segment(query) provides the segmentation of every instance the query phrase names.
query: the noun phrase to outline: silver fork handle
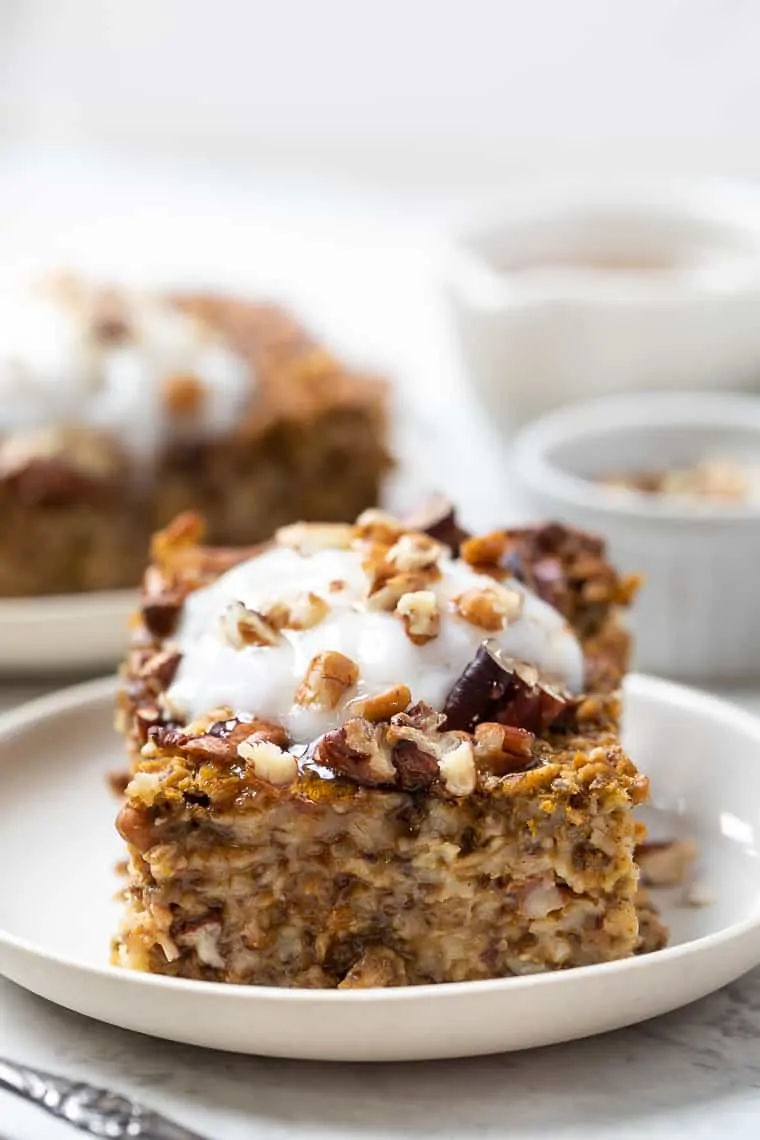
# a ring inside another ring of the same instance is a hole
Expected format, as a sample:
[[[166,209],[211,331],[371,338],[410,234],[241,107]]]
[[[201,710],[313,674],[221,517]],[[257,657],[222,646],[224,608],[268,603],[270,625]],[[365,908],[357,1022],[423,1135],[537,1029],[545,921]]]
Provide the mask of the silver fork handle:
[[[179,1125],[143,1106],[111,1091],[37,1070],[0,1058],[0,1087],[42,1108],[55,1118],[65,1122],[92,1136],[116,1140],[206,1140],[202,1136]]]

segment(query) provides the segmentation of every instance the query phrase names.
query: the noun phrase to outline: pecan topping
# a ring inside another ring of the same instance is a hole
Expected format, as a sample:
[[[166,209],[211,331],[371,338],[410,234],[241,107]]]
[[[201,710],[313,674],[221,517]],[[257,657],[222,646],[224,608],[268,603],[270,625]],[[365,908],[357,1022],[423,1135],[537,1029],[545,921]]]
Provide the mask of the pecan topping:
[[[386,545],[392,545],[407,527],[393,516],[386,512],[375,508],[370,508],[361,513],[356,522],[357,534],[359,538]]]
[[[401,739],[393,746],[392,755],[393,763],[397,771],[400,785],[406,790],[421,790],[429,788],[438,777],[438,761],[436,755],[423,749],[413,740]]]
[[[148,739],[161,749],[175,749],[183,755],[211,761],[233,761],[238,755],[238,746],[244,741],[250,744],[266,743],[283,750],[289,746],[288,734],[282,725],[263,719],[255,719],[251,721],[243,721],[233,717],[228,720],[215,722],[204,732],[194,735],[180,729],[157,726],[148,729]]]
[[[297,775],[298,767],[296,757],[270,741],[261,739],[255,734],[238,743],[236,751],[239,757],[252,765],[257,777],[276,786],[283,786],[292,782]]]
[[[163,688],[167,688],[171,685],[182,657],[181,653],[177,651],[165,650],[157,653],[150,657],[146,663],[139,669],[138,676],[141,680],[155,681]]]
[[[171,586],[160,571],[151,565],[144,576],[141,611],[144,624],[151,635],[160,640],[172,635],[176,628],[184,600],[182,591]]]
[[[423,589],[428,584],[430,579],[425,574],[418,572],[403,572],[395,573],[392,567],[385,563],[371,575],[369,590],[366,605],[367,610],[393,612],[404,594],[416,592]]]
[[[385,741],[384,726],[371,724],[362,718],[355,718],[348,721],[339,729],[324,734],[316,743],[312,752],[314,760],[325,767],[360,784],[371,786],[394,784],[397,779],[396,769],[391,761],[390,751]]]
[[[127,802],[121,809],[116,820],[116,826],[122,838],[143,854],[156,844],[157,838],[154,824],[149,811],[145,808],[136,807]]]
[[[274,646],[281,638],[276,628],[261,614],[247,607],[239,600],[228,605],[221,619],[223,636],[234,649],[241,649],[247,646]]]
[[[487,720],[513,725],[534,732],[540,732],[556,720],[569,702],[567,696],[542,680],[534,667],[503,657],[495,643],[486,641],[479,648],[475,658],[467,666],[448,694],[444,708],[447,728],[472,731],[477,723]]]
[[[153,705],[144,705],[136,709],[134,716],[134,731],[137,741],[144,744],[148,739],[150,729],[154,727],[166,727],[164,718],[159,708]]]
[[[395,612],[402,618],[407,635],[412,642],[417,645],[423,645],[438,636],[440,625],[440,615],[436,596],[433,591],[422,590],[403,594],[397,604]]]
[[[519,591],[510,590],[495,583],[491,586],[465,592],[455,599],[456,608],[461,617],[472,624],[489,631],[497,631],[505,628],[508,623],[518,617],[523,607],[524,601],[523,595]]]
[[[274,539],[278,545],[289,547],[298,551],[304,555],[309,555],[325,549],[349,549],[356,538],[356,530],[352,525],[340,523],[308,523],[301,522],[278,528]]]
[[[405,684],[399,684],[389,689],[372,697],[352,703],[351,707],[355,708],[356,714],[371,722],[375,723],[389,719],[407,708],[411,700],[411,692]]]
[[[233,717],[226,720],[213,723],[208,730],[208,735],[219,737],[228,741],[233,747],[245,740],[252,743],[257,742],[270,742],[285,751],[289,745],[289,738],[285,727],[279,723],[262,718],[258,718],[248,721]]]
[[[394,716],[392,722],[395,727],[410,727],[426,733],[437,732],[443,725],[446,719],[444,715],[420,700],[405,711]]]
[[[470,537],[463,542],[461,548],[461,558],[470,565],[477,567],[500,567],[508,547],[507,533],[503,531],[494,531],[484,535]]]
[[[276,630],[286,629],[303,630],[312,628],[326,617],[330,609],[329,605],[318,595],[312,592],[301,594],[287,602],[282,601],[274,603],[263,615],[268,623]]]
[[[179,591],[167,591],[163,594],[151,597],[144,601],[141,609],[143,621],[148,631],[157,639],[163,639],[170,636],[176,629],[183,603],[183,597]]]
[[[178,747],[182,754],[202,760],[215,761],[228,761],[235,757],[235,749],[227,739],[206,733],[188,738]]]
[[[479,648],[474,659],[468,664],[448,694],[444,707],[446,728],[472,731],[478,722],[487,717],[487,712],[498,704],[505,696],[511,678],[494,645],[485,641]]]
[[[495,719],[504,724],[521,728],[538,735],[554,723],[566,708],[568,701],[567,694],[551,685],[541,678],[535,669],[526,670],[522,663],[510,662],[513,672],[512,683],[501,706],[496,713]]]
[[[404,522],[409,529],[422,532],[451,548],[452,552],[456,555],[465,539],[469,537],[467,532],[458,526],[453,505],[444,495],[436,495],[418,511],[405,518]]]
[[[387,561],[400,572],[413,572],[436,567],[443,552],[443,547],[430,537],[420,533],[408,533],[402,535],[387,553]]]
[[[147,731],[148,740],[161,749],[175,749],[180,750],[190,739],[189,735],[181,729],[173,726],[167,726],[160,724],[149,727]]]
[[[443,717],[421,701],[404,713],[398,714],[391,719],[386,738],[392,749],[393,762],[397,768],[401,786],[408,790],[429,788],[438,777],[438,760],[445,743],[438,731]]]
[[[493,774],[497,776],[524,769],[532,760],[535,735],[525,729],[506,724],[483,722],[476,727],[474,750],[476,761]]]
[[[326,710],[334,709],[351,688],[357,683],[359,672],[357,665],[349,658],[336,651],[325,651],[312,658],[305,677],[295,694],[295,702],[302,706]]]
[[[201,380],[192,373],[180,373],[168,376],[163,384],[162,395],[163,403],[169,414],[177,419],[190,420],[200,416],[203,406],[205,394],[205,389]]]
[[[440,776],[444,786],[449,793],[456,796],[464,796],[472,794],[475,790],[477,782],[477,776],[474,753],[472,743],[467,739],[463,739],[442,755],[439,761]]]

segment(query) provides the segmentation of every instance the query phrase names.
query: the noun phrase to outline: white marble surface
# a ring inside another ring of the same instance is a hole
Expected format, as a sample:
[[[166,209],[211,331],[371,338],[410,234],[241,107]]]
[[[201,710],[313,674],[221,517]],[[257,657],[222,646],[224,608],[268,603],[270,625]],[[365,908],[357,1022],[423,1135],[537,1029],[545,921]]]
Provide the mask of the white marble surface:
[[[760,1123],[760,969],[721,992],[677,1013],[605,1037],[528,1053],[454,1062],[390,1066],[327,1066],[223,1055],[152,1040],[92,1022],[51,1005],[0,979],[0,1055],[131,1093],[215,1140],[281,1140],[286,1137],[364,1140],[441,1137],[463,1140],[492,1137],[617,1140],[724,1137],[756,1140]],[[466,519],[479,527],[503,516],[510,494],[498,447],[481,415],[462,401],[462,389],[428,285],[426,259],[407,231],[396,231],[385,215],[370,239],[355,240],[359,229],[339,202],[345,240],[338,261],[344,276],[370,258],[379,282],[402,250],[414,272],[391,275],[395,288],[374,311],[375,345],[398,338],[398,328],[415,329],[395,363],[415,397],[416,433],[427,441],[415,464],[421,481],[437,482],[464,501]],[[0,1140],[65,1140],[67,1129],[9,1096],[0,1093]],[[100,237],[104,221],[81,193],[46,231],[56,250],[77,249],[84,233]],[[298,279],[305,301],[323,294],[325,248],[316,214],[300,222],[293,245],[305,249],[320,271]],[[53,681],[27,680],[0,686],[0,710],[54,687]],[[34,171],[0,187],[0,204],[22,197],[36,182]],[[425,413],[433,390],[451,414],[430,420]],[[760,711],[760,693],[728,693],[755,711]],[[357,305],[351,312],[355,334],[362,321]],[[269,211],[257,237],[270,226],[276,211]],[[224,215],[232,228],[240,219],[229,211]],[[0,232],[0,245],[7,248],[9,234]],[[168,227],[179,238],[183,226]]]

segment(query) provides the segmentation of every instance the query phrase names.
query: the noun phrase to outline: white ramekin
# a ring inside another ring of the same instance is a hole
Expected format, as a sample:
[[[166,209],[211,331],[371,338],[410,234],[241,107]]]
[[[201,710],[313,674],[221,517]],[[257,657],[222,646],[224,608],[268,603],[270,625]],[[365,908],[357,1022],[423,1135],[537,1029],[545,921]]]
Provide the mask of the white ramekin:
[[[605,536],[613,560],[626,572],[641,572],[646,579],[633,614],[637,667],[689,680],[720,681],[760,676],[760,504],[724,505],[683,503],[671,497],[621,492],[598,483],[594,478],[607,473],[690,464],[706,454],[760,460],[760,398],[731,394],[689,392],[618,396],[560,409],[535,422],[518,435],[513,454],[515,472],[535,516],[558,519]]]
[[[566,402],[627,390],[760,389],[760,190],[724,182],[699,182],[619,191],[604,188],[542,195],[462,226],[445,253],[443,272],[445,289],[468,380],[481,395],[493,418],[508,431]],[[667,263],[667,269],[588,268],[588,262]]]

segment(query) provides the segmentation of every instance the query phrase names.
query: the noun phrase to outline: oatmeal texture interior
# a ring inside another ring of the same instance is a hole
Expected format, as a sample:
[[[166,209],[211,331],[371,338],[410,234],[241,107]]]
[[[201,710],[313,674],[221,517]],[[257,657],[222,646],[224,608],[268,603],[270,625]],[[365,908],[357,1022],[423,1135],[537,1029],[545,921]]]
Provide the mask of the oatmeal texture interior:
[[[26,298],[0,296],[0,512],[6,524],[0,542],[0,596],[44,594],[134,586],[140,579],[151,534],[188,507],[200,510],[211,520],[210,542],[244,545],[262,540],[293,518],[347,520],[377,501],[381,479],[388,466],[386,384],[348,370],[288,314],[275,306],[213,296],[146,296],[63,279]]]
[[[627,641],[618,617],[636,589],[609,566],[599,540],[554,524],[468,537],[440,503],[430,514],[403,522],[371,509],[350,526],[296,524],[253,551],[204,547],[199,519],[186,515],[156,537],[119,702],[118,723],[129,745],[131,778],[117,824],[130,852],[123,922],[113,946],[113,961],[129,968],[191,978],[251,984],[335,988],[438,983],[553,970],[614,959],[662,946],[667,935],[648,899],[639,894],[635,849],[645,836],[631,809],[647,798],[648,784],[620,746],[617,686],[626,667]]]

